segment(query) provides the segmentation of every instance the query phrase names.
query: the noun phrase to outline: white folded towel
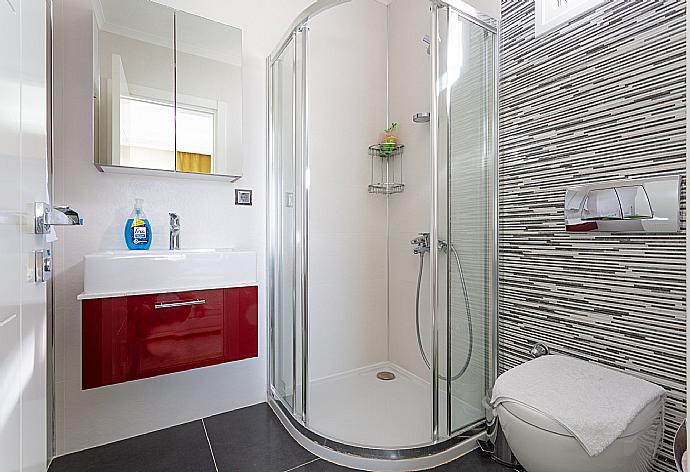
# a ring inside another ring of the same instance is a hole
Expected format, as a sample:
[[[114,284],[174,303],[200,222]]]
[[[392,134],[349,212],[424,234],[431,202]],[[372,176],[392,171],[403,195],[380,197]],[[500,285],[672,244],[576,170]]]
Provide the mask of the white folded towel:
[[[531,408],[552,419],[571,432],[590,456],[596,456],[618,439],[640,412],[652,402],[665,397],[665,390],[654,384],[611,369],[566,356],[548,355],[533,360],[512,369],[499,376],[493,389],[492,404],[496,408],[501,402],[517,402]]]

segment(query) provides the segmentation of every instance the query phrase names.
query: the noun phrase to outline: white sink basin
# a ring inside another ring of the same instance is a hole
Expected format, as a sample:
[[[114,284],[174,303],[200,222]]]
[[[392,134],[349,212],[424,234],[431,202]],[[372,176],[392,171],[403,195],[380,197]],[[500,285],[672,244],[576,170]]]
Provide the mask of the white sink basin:
[[[197,250],[162,251],[114,251],[84,256],[84,291],[78,299],[100,298],[143,294],[232,287],[256,284],[256,253],[245,251],[234,251],[230,249],[203,249]]]

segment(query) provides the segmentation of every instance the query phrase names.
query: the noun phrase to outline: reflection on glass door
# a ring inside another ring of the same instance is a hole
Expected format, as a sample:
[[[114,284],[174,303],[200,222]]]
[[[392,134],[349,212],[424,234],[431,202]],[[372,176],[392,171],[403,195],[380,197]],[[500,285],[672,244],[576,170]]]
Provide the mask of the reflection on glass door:
[[[495,91],[495,49],[496,33],[449,8],[442,20],[441,65],[445,84],[444,132],[447,172],[440,187],[447,205],[440,213],[440,232],[447,235],[447,248],[439,253],[440,287],[445,286],[446,321],[445,340],[448,354],[446,358],[448,378],[441,387],[446,391],[450,433],[469,428],[485,419],[482,402],[493,380],[494,372],[495,282],[495,204],[496,200]]]
[[[306,202],[306,155],[304,144],[306,92],[300,84],[304,83],[306,44],[306,32],[297,32],[270,66],[271,79],[271,155],[270,166],[272,187],[269,233],[271,240],[271,270],[272,276],[271,311],[271,346],[272,350],[271,382],[274,393],[298,418],[305,418],[306,408],[306,339],[305,326],[306,310],[305,306],[306,262],[305,220]]]

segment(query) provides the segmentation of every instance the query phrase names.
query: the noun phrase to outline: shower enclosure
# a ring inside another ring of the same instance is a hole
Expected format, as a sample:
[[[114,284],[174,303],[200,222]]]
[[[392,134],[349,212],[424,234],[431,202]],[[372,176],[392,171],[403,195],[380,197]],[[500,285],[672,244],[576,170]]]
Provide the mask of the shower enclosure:
[[[473,448],[485,425],[484,399],[496,376],[497,240],[497,93],[497,22],[460,1],[378,0],[318,0],[298,18],[267,61],[269,93],[269,213],[268,217],[269,403],[288,430],[307,448],[327,459],[367,470],[414,470],[442,463]],[[381,133],[396,121],[397,144],[381,146]]]

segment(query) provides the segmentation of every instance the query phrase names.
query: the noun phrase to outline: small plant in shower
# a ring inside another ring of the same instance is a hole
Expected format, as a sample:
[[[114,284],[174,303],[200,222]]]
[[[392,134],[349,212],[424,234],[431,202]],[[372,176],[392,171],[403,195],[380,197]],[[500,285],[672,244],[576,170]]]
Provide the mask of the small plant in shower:
[[[382,156],[387,157],[391,156],[395,152],[398,141],[398,137],[394,133],[398,125],[397,122],[393,122],[389,128],[385,130],[380,144],[381,154]]]

